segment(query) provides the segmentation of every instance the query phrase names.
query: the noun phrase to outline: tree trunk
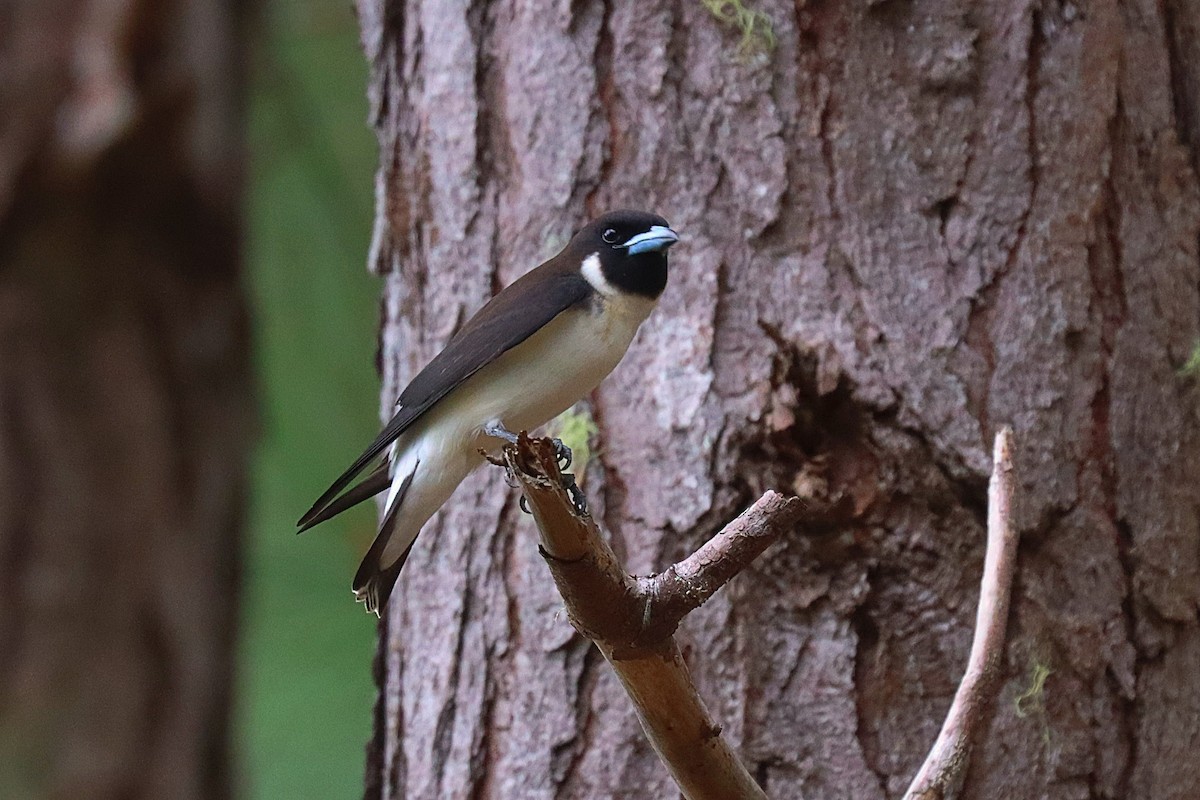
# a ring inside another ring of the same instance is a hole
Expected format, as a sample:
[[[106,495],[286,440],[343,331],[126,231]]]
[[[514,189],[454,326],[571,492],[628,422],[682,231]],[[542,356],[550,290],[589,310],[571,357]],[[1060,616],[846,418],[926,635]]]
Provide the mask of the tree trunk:
[[[679,635],[708,704],[772,798],[899,798],[934,740],[967,658],[984,546],[985,489],[992,435],[1006,422],[1016,426],[1022,545],[1002,690],[966,780],[965,798],[1193,798],[1200,794],[1200,392],[1179,370],[1200,335],[1200,6],[1181,0],[1089,3],[753,2],[749,40],[701,3],[359,2],[381,158],[373,267],[388,276],[382,336],[385,410],[403,384],[489,295],[556,250],[584,219],[614,206],[653,208],[682,233],[666,294],[621,366],[592,397],[599,454],[585,481],[594,511],[633,572],[649,573],[687,553],[766,488],[825,493],[841,501],[829,535],[775,548],[686,622]],[[382,633],[381,701],[366,782],[371,798],[666,798],[675,792],[602,658],[569,627],[527,521],[495,468],[471,478],[414,547]]]
[[[0,796],[7,798],[220,798],[230,796],[229,717],[242,510],[252,421],[246,310],[240,286],[241,14],[233,2],[181,0],[157,4],[80,0],[21,0],[0,10],[0,396]]]

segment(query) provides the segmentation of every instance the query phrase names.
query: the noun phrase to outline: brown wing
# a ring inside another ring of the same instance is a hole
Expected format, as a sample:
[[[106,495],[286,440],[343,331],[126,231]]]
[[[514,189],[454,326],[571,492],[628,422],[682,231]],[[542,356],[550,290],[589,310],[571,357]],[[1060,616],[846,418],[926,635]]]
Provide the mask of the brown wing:
[[[400,395],[397,412],[376,438],[345,472],[340,475],[297,523],[302,528],[308,528],[356,475],[444,396],[508,350],[518,345],[562,312],[586,300],[592,289],[578,271],[558,269],[555,263],[556,258],[522,277],[494,297],[477,312],[436,357],[413,379]]]

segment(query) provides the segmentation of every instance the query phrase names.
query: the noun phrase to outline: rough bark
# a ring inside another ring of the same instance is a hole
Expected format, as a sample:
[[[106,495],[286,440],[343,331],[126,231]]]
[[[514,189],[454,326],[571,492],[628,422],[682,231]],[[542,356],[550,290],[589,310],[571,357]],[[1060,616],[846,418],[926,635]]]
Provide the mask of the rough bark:
[[[183,0],[154,4],[101,0],[22,0],[0,8],[0,444],[0,791],[4,798],[220,798],[230,796],[229,717],[241,521],[252,416],[246,311],[239,283],[241,13],[233,2]]]
[[[965,781],[965,798],[1192,798],[1200,791],[1200,496],[1200,398],[1195,381],[1177,373],[1200,335],[1200,57],[1200,6],[1185,0],[1070,3],[941,1],[750,3],[771,19],[777,44],[767,55],[738,56],[739,35],[697,2],[532,3],[358,0],[381,154],[372,267],[388,277],[381,338],[385,409],[404,382],[490,294],[552,252],[583,219],[612,206],[652,207],[682,233],[667,294],[620,367],[592,398],[600,455],[584,487],[626,565],[645,574],[677,560],[766,487],[821,493],[842,501],[827,538],[811,547],[797,540],[771,552],[688,620],[679,633],[704,698],[772,798],[900,797],[936,736],[967,658],[982,559],[989,442],[1004,423],[1016,428],[1022,544],[1002,689]],[[487,471],[470,480],[417,543],[387,619],[381,674],[385,683],[368,782],[380,797],[660,797],[672,791],[614,681],[564,619],[531,530],[499,476]],[[1050,669],[1043,691],[1029,693],[1033,674]]]

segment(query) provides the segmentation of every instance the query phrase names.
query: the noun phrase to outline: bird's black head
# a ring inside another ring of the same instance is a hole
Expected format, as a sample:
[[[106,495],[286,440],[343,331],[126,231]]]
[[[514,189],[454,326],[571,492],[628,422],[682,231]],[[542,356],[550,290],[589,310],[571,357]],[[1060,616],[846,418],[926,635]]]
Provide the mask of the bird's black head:
[[[609,212],[594,220],[575,234],[569,246],[571,253],[580,259],[585,277],[601,293],[620,291],[655,299],[662,293],[667,281],[667,249],[679,239],[663,218],[647,212],[624,210]]]

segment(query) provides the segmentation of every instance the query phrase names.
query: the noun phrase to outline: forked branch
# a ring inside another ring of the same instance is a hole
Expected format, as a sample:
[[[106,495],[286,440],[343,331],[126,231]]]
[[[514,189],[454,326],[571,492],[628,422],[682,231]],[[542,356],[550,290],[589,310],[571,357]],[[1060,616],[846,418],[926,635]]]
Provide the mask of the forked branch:
[[[618,676],[633,703],[646,735],[688,800],[766,800],[766,796],[722,736],[721,729],[711,718],[694,686],[672,634],[684,616],[706,600],[798,521],[802,503],[771,491],[688,558],[654,577],[635,579],[624,570],[590,516],[578,515],[564,487],[552,442],[521,435],[516,445],[504,448],[504,460],[526,496],[540,534],[542,551],[575,627],[594,642]]]
[[[692,682],[672,634],[684,616],[707,599],[801,519],[801,501],[770,492],[690,556],[656,576],[635,579],[624,570],[590,516],[578,514],[565,488],[552,442],[521,434],[516,445],[505,447],[504,462],[524,492],[540,532],[541,548],[574,626],[595,643],[617,675],[633,703],[646,735],[688,800],[766,800],[766,796],[722,737],[720,728],[709,715]],[[989,487],[988,538],[975,633],[968,666],[936,743],[905,795],[905,800],[944,800],[958,792],[968,765],[972,746],[998,684],[1019,537],[1010,520],[1014,491],[1012,430],[1006,427],[996,436],[993,473]]]

